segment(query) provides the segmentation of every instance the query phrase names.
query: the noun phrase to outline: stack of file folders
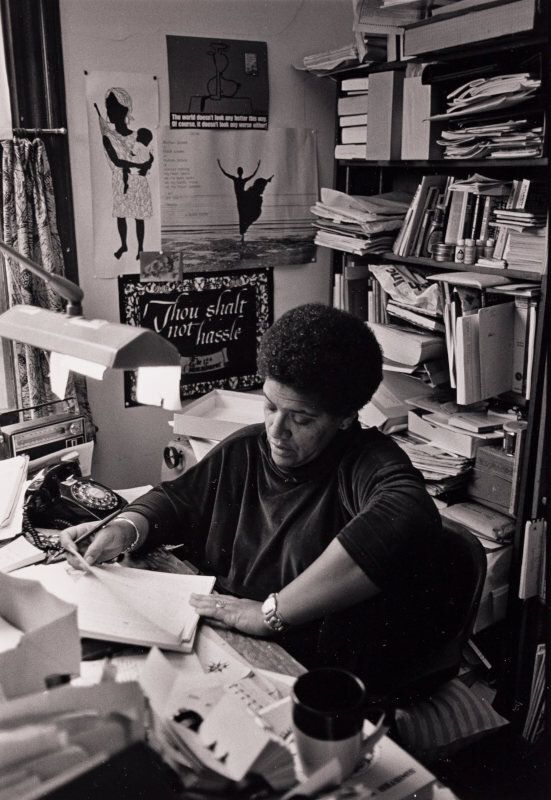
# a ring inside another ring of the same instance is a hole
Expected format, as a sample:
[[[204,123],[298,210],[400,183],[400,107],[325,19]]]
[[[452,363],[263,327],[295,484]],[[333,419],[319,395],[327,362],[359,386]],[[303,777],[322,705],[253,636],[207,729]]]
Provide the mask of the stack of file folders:
[[[435,121],[447,120],[488,111],[498,111],[502,109],[516,106],[533,98],[536,94],[541,85],[541,79],[533,77],[529,72],[490,76],[486,78],[476,78],[456,88],[447,95],[447,103],[448,107],[445,113],[432,114],[428,119]]]
[[[471,459],[443,450],[420,438],[409,433],[400,433],[393,435],[395,441],[409,457],[412,463],[422,474],[425,480],[428,493],[434,497],[439,497],[464,486],[473,463]]]
[[[321,76],[328,75],[335,71],[349,67],[357,66],[359,64],[358,51],[355,44],[348,44],[331,50],[304,56],[303,61],[303,69],[315,75]]]
[[[508,158],[534,158],[542,156],[543,136],[543,128],[541,124],[526,119],[512,120],[502,122],[482,124],[460,124],[443,130],[437,143],[444,147],[444,158],[457,159],[487,158],[491,159]]]
[[[391,192],[370,196],[354,196],[328,188],[321,188],[321,200],[309,209],[317,218],[314,224],[316,230],[315,244],[355,254],[387,252],[391,247],[397,232],[401,226],[410,201],[410,196],[403,192]]]

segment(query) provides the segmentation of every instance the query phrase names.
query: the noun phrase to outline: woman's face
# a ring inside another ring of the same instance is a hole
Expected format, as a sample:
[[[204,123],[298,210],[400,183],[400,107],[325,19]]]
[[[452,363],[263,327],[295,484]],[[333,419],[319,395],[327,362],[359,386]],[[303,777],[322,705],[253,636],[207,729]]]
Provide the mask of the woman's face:
[[[266,378],[263,389],[265,399],[264,408],[265,427],[273,461],[278,466],[285,469],[295,468],[311,461],[321,453],[339,430],[347,427],[354,417],[336,417],[320,409],[311,396],[299,392],[271,378]]]

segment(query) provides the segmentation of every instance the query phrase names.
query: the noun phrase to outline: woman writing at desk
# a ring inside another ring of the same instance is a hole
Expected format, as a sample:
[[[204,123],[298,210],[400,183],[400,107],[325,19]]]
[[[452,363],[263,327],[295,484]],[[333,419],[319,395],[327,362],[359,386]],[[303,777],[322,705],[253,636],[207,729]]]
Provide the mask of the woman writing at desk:
[[[422,478],[394,441],[374,428],[362,430],[356,414],[369,401],[383,377],[380,348],[368,327],[356,317],[321,304],[310,304],[287,311],[263,336],[257,366],[264,379],[265,423],[241,429],[215,447],[203,460],[175,480],[160,485],[123,510],[124,520],[115,520],[98,533],[84,554],[91,563],[110,559],[124,551],[181,543],[186,557],[202,571],[217,576],[217,588],[224,596],[194,596],[192,602],[199,614],[252,636],[273,636],[305,666],[338,665],[356,671],[373,692],[385,692],[407,681],[408,667],[430,647],[438,632],[441,601],[434,552],[440,529],[439,514],[425,490]],[[65,536],[78,537],[88,526],[66,530]]]

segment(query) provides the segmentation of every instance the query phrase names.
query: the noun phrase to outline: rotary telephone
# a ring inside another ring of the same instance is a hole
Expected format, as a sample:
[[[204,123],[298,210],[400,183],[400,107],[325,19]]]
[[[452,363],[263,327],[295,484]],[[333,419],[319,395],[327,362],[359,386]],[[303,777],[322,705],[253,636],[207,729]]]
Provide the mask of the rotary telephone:
[[[82,476],[80,466],[75,462],[62,462],[45,468],[38,472],[27,489],[24,502],[24,534],[38,547],[42,549],[57,548],[57,536],[36,530],[36,527],[47,529],[62,529],[72,525],[87,521],[100,520],[118,509],[122,509],[128,503],[115,492],[99,483]]]

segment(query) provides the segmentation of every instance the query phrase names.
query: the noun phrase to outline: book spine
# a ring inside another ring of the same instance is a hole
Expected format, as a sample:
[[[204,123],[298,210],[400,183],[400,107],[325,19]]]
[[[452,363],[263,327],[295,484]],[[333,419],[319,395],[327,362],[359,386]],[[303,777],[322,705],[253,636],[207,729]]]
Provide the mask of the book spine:
[[[521,209],[525,208],[528,196],[530,185],[530,179],[522,179],[519,184],[518,195],[515,200],[515,204],[514,208]]]
[[[528,319],[529,302],[524,298],[515,298],[513,342],[512,383],[512,391],[522,393],[525,387],[525,369],[527,350],[527,341]]]
[[[527,401],[531,398],[532,374],[536,332],[537,316],[537,301],[531,301],[529,306],[528,315],[527,353],[526,356],[526,371],[524,395]]]
[[[486,242],[488,237],[489,225],[490,218],[493,205],[493,201],[492,196],[488,195],[484,198],[484,203],[481,221],[479,233],[479,238]]]
[[[508,238],[508,230],[506,226],[498,225],[497,228],[498,232],[496,238],[495,246],[493,256],[494,259],[499,259],[503,258],[503,253],[504,253]],[[518,191],[519,181],[514,179],[505,207],[506,209],[510,209],[514,207],[514,203],[516,199]]]

